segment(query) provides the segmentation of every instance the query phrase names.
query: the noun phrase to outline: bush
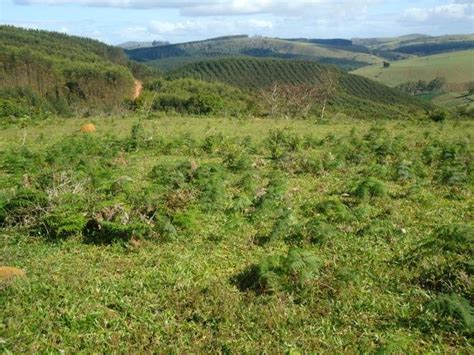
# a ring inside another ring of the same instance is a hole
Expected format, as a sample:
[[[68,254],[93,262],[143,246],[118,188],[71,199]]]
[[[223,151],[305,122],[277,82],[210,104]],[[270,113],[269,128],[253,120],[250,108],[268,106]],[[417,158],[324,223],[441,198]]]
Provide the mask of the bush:
[[[81,234],[86,224],[86,219],[84,214],[64,208],[53,211],[43,216],[39,225],[39,233],[42,235],[51,239],[62,239],[67,237]]]
[[[300,137],[285,130],[272,130],[269,135],[265,141],[266,146],[270,152],[272,159],[279,159],[289,152],[296,152],[300,150],[302,143]]]
[[[437,111],[430,112],[429,115],[429,119],[430,119],[435,122],[442,122],[446,120],[448,115],[447,116],[447,112],[443,110],[435,110]]]
[[[36,219],[44,210],[44,209],[48,204],[48,197],[44,192],[26,188],[19,188],[11,198],[3,197],[0,203],[0,225],[4,226],[19,225],[23,224],[36,223]]]

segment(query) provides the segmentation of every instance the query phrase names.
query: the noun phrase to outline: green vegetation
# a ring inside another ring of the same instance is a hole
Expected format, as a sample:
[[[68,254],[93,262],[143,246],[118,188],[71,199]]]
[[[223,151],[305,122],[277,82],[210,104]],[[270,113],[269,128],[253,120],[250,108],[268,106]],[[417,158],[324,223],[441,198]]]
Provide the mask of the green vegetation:
[[[151,70],[137,63],[130,63],[122,49],[103,44],[98,41],[51,32],[21,29],[9,26],[0,26],[0,35],[2,39],[0,46],[0,114],[2,119],[11,117],[18,118],[26,116],[48,115],[52,113],[68,115],[98,111],[110,111],[121,107],[124,99],[132,97],[134,89],[134,79],[132,73],[137,73],[137,77],[153,74]]]
[[[362,121],[331,118],[319,124],[302,120],[274,120],[165,116],[147,115],[147,120],[139,117],[96,117],[97,133],[77,133],[85,119],[55,119],[5,127],[0,132],[0,239],[2,264],[23,268],[27,276],[0,284],[1,321],[1,350],[8,352],[168,352],[284,353],[289,352],[428,352],[467,353],[471,351],[473,330],[472,305],[473,256],[472,195],[472,121]],[[169,94],[186,95],[188,84],[211,95],[214,86],[183,79],[180,88],[167,88],[168,82],[155,82]]]
[[[391,63],[390,67],[384,68],[381,66],[370,66],[356,70],[354,73],[413,94],[432,102],[454,110],[463,115],[472,116],[472,100],[470,100],[468,90],[474,81],[474,68],[472,62],[472,58],[474,55],[474,50],[451,52],[423,57],[419,57],[402,60]]]
[[[412,34],[399,37],[389,38],[354,39],[352,44],[366,47],[372,52],[380,55],[389,53],[400,54],[401,56],[408,55],[427,56],[435,54],[472,49],[474,48],[474,35],[455,35],[433,36],[429,36],[418,34]]]
[[[408,82],[422,80],[428,82],[440,77],[445,79],[448,87],[450,91],[461,91],[467,88],[467,85],[474,80],[474,68],[472,64],[472,58],[474,54],[473,50],[434,55],[425,57],[414,58],[393,62],[389,68],[382,68],[382,66],[376,65],[358,69],[354,73],[383,83],[389,86],[394,87]]]
[[[144,86],[144,93],[134,102],[135,110],[141,111],[147,113],[159,111],[169,113],[200,115],[212,115],[239,116],[256,112],[254,108],[255,102],[248,93],[243,92],[237,88],[220,83],[213,83],[187,78],[168,80],[163,79],[149,80]]]
[[[358,60],[384,65],[364,46],[345,40],[290,39],[286,40],[232,36],[178,45],[162,45],[130,51],[140,60],[191,62],[161,76],[156,67],[128,60],[123,51],[91,40],[41,31],[32,31],[0,26],[0,116],[0,348],[5,353],[116,353],[197,353],[385,353],[426,352],[467,353],[471,350],[474,327],[472,299],[474,228],[472,224],[472,121],[452,118],[452,113],[411,96],[439,95],[444,85],[442,79],[405,84],[402,91],[315,61],[336,61],[357,67]],[[308,61],[253,57],[312,58]],[[466,86],[465,100],[472,94],[472,84]],[[392,71],[397,62],[382,70]]]
[[[290,93],[276,93],[287,102],[294,100],[301,108],[302,102],[295,100],[302,94],[300,89],[308,86],[318,88],[322,91],[328,91],[328,111],[358,117],[412,117],[423,114],[424,110],[429,109],[429,105],[413,98],[408,95],[358,76],[349,74],[332,67],[311,62],[248,58],[226,58],[228,59],[212,60],[186,65],[168,74],[169,79],[189,77],[212,82],[219,81],[247,90],[260,91],[260,97],[257,98],[260,103],[268,101],[267,95],[272,91],[275,84],[283,85]],[[312,101],[314,114],[318,116],[321,109],[322,99],[321,91]]]
[[[167,70],[175,69],[181,65],[212,58],[216,59],[228,57],[265,57],[314,61],[324,64],[334,64],[349,70],[365,66],[370,64],[381,63],[382,59],[369,54],[367,49],[362,47],[342,46],[338,42],[334,43],[330,42],[319,43],[311,40],[289,40],[261,37],[235,36],[229,36],[207,40],[146,48],[140,48],[126,51],[131,59]]]

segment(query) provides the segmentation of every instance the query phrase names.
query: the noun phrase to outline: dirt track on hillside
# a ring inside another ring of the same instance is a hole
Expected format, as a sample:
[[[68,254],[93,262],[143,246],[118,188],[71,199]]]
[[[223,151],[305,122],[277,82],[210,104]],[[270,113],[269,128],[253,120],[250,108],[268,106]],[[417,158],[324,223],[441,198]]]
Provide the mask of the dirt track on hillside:
[[[138,98],[140,95],[143,89],[143,83],[141,81],[137,80],[135,80],[135,85],[133,98],[134,100]]]

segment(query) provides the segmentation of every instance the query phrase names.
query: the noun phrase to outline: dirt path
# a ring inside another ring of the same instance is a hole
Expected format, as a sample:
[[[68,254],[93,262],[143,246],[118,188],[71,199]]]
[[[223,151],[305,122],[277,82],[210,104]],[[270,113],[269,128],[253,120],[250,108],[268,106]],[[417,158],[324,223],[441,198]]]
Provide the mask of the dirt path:
[[[141,81],[137,80],[135,80],[135,85],[133,98],[134,100],[138,98],[140,95],[143,89],[143,83]]]

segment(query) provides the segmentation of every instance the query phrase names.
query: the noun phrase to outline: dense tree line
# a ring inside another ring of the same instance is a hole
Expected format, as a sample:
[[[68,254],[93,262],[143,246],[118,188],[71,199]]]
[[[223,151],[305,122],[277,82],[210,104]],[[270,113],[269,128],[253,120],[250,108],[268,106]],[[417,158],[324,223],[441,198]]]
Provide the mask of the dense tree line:
[[[395,49],[398,52],[409,54],[424,56],[441,53],[447,52],[454,51],[466,50],[474,48],[474,41],[457,41],[455,42],[433,43],[425,43],[409,45],[399,47]]]
[[[0,26],[0,35],[2,39],[0,46],[0,99],[2,108],[0,115],[18,116],[27,113],[49,112],[67,115],[82,111],[99,110],[112,110],[121,106],[124,100],[132,96],[134,85],[133,73],[142,78],[156,73],[156,71],[136,63],[130,63],[122,49],[106,45],[95,40],[46,31],[29,30],[7,26]]]

